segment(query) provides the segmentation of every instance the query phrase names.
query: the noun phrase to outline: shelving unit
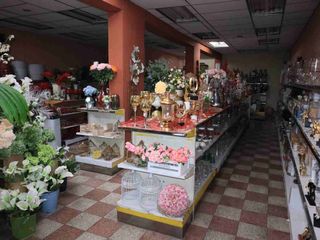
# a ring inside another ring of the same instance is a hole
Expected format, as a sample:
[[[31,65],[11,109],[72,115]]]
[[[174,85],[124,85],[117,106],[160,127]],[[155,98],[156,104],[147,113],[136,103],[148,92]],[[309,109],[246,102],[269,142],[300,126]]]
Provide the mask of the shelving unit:
[[[207,143],[207,146],[199,152],[196,151],[196,143],[197,127],[202,124],[211,124],[209,121],[225,112],[224,110],[211,116],[206,119],[202,119],[195,125],[193,129],[189,129],[185,132],[179,132],[177,136],[177,132],[169,132],[153,131],[149,128],[146,132],[142,127],[138,129],[133,127],[131,129],[127,126],[123,129],[131,131],[132,143],[137,144],[142,140],[146,146],[154,142],[161,143],[174,148],[178,148],[184,146],[190,150],[191,154],[188,171],[180,177],[170,175],[168,172],[159,173],[155,173],[162,183],[162,186],[173,183],[184,187],[188,194],[191,204],[189,210],[181,218],[174,218],[166,216],[161,213],[156,209],[147,211],[139,205],[139,200],[128,201],[120,200],[117,207],[118,220],[130,224],[171,235],[177,237],[183,237],[191,221],[195,207],[201,199],[207,188],[216,175],[224,161],[225,161],[237,141],[247,126],[250,115],[250,97],[242,102],[239,106],[230,106],[226,108],[240,115],[229,118],[229,122],[223,129],[219,129],[220,133],[215,139]],[[196,186],[197,162],[209,151],[219,143],[223,138],[226,142],[227,137],[231,137],[223,151],[216,159],[211,159],[212,163],[209,168],[209,174],[200,179],[203,182],[198,182]],[[138,167],[126,161],[118,165],[121,168],[132,170],[139,172],[142,178],[146,178],[150,173],[147,168]]]
[[[85,156],[81,155],[76,155],[76,161],[80,163],[80,168],[85,170],[108,174],[111,175],[119,170],[118,165],[124,161],[124,139],[125,141],[124,131],[120,130],[117,132],[112,131],[101,134],[95,134],[91,132],[77,132],[76,134],[79,136],[86,137],[96,145],[99,146],[103,144],[112,145],[117,144],[120,150],[120,157],[118,157],[108,160],[101,158],[94,158],[89,155]],[[88,116],[88,124],[98,124],[103,126],[112,125],[116,124],[124,120],[124,109],[114,110],[92,109],[80,108],[79,107],[79,111],[83,112],[87,112]]]
[[[311,206],[304,195],[307,195],[308,190],[307,186],[312,176],[301,176],[299,170],[300,165],[299,160],[298,153],[293,147],[288,132],[283,131],[282,137],[288,143],[289,149],[292,154],[292,160],[296,176],[297,184],[293,182],[293,177],[288,176],[285,170],[285,166],[283,164],[285,178],[286,194],[288,202],[288,208],[290,220],[291,230],[291,235],[292,239],[298,238],[296,237],[303,232],[304,228],[308,226],[310,230],[312,235],[312,239],[320,239],[320,228],[313,226],[313,222],[314,214],[316,214],[316,210],[315,206]],[[309,135],[311,134],[310,129],[303,126],[301,120],[297,119],[287,106],[284,102],[284,104],[289,111],[293,120],[294,127],[295,125],[299,131],[304,143],[306,144],[311,151],[314,161],[318,161],[320,164],[320,153],[319,155],[320,148],[316,145],[316,141]],[[302,90],[313,91],[319,91],[320,89],[315,86],[311,86],[295,84],[288,84],[283,87],[298,88]],[[281,149],[283,152],[283,143]]]

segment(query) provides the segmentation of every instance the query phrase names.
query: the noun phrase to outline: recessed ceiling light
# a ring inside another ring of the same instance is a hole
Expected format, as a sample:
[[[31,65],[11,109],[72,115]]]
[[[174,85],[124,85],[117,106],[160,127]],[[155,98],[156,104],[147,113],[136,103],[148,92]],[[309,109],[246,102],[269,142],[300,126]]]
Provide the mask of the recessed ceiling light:
[[[220,48],[229,47],[228,44],[222,41],[210,41],[212,42],[208,42],[215,48]]]

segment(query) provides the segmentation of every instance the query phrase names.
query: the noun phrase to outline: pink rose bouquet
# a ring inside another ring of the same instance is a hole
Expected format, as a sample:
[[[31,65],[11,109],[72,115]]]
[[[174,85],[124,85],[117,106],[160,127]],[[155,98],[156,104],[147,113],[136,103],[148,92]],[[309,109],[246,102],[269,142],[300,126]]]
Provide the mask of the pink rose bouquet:
[[[109,82],[109,81],[113,79],[117,71],[117,68],[114,66],[110,64],[106,63],[100,63],[96,61],[90,67],[90,74],[94,79],[95,80],[101,84],[105,84]]]
[[[190,204],[188,194],[185,189],[181,186],[176,184],[169,184],[164,187],[161,191],[158,198],[158,205],[159,211],[165,215],[175,217],[180,217],[184,215],[184,214],[188,209]]]

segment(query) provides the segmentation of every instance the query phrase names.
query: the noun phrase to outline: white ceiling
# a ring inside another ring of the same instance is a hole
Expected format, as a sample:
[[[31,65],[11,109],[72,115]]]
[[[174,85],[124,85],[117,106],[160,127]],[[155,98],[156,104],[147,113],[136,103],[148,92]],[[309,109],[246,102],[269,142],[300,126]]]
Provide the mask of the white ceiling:
[[[7,27],[20,30],[34,32],[42,34],[49,34],[58,35],[62,37],[67,37],[61,34],[77,34],[83,36],[85,40],[69,36],[67,38],[97,45],[103,47],[107,47],[107,23],[93,24],[60,14],[57,12],[62,11],[76,9],[93,14],[107,20],[107,16],[106,12],[89,6],[77,0],[0,0],[0,27]],[[5,22],[6,19],[11,19],[11,18],[34,23],[40,23],[52,28],[45,30],[39,30],[11,23]]]
[[[252,20],[253,19],[256,27],[267,27],[282,24],[279,44],[267,47],[270,49],[286,49],[290,48],[297,38],[318,4],[320,0],[286,0],[285,12],[283,18],[277,15],[269,16],[258,16],[254,15],[251,19],[246,0],[130,0],[134,3],[146,9],[151,13],[165,22],[169,24],[179,31],[198,41],[200,40],[192,34],[202,32],[213,32],[218,38],[227,42],[231,47],[216,50],[222,53],[227,53],[239,51],[265,49],[265,46],[259,46],[258,39],[255,32]],[[91,7],[77,0],[0,0],[0,27],[7,27],[44,34],[51,34],[69,38],[105,47],[107,43],[107,23],[97,24],[92,24],[82,21],[60,14],[59,11],[78,9],[98,16],[107,19],[107,15],[104,11]],[[196,17],[200,21],[176,24],[172,21],[157,11],[156,8],[173,7],[176,6],[186,6]],[[43,24],[52,28],[44,30],[39,30],[11,23],[5,21],[12,18],[22,21],[26,21]],[[166,40],[152,36],[146,32],[146,44],[157,46],[162,43],[167,44]],[[177,45],[175,50],[170,48],[170,51],[175,51],[181,55],[183,48]],[[210,47],[209,40],[201,42]],[[78,39],[74,36],[80,36],[86,39]],[[72,37],[64,34],[77,34]]]
[[[240,51],[266,49],[274,50],[275,49],[290,49],[315,9],[319,5],[319,0],[286,0],[285,11],[282,19],[282,14],[276,15],[263,16],[253,15],[251,19],[246,0],[155,0],[130,0],[134,3],[144,8],[157,17],[184,33],[197,40],[200,40],[192,34],[206,31],[214,33],[220,39],[227,42],[231,47],[227,48],[215,49],[222,53],[228,53]],[[184,23],[180,24],[172,21],[157,11],[156,8],[171,7],[176,6],[186,6],[196,17],[200,21],[191,23]],[[260,46],[253,25],[253,21],[256,28],[261,27],[269,27],[282,25],[281,30],[279,44],[276,45]],[[207,41],[202,41],[205,45],[210,46]],[[262,1],[269,1],[267,0],[259,0]]]

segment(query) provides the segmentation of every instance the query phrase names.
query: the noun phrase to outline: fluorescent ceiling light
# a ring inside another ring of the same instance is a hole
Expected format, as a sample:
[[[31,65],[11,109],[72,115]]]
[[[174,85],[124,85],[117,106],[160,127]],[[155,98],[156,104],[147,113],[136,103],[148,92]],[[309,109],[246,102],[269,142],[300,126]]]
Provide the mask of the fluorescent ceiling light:
[[[222,41],[210,41],[212,42],[208,42],[215,48],[220,48],[229,47],[228,44]]]

